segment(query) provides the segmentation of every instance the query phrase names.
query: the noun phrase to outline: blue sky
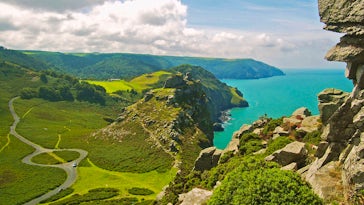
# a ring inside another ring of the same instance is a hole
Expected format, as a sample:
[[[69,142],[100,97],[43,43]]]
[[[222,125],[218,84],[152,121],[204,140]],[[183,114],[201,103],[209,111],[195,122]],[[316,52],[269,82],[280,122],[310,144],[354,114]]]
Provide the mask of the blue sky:
[[[345,64],[328,62],[324,59],[325,53],[338,42],[341,35],[323,30],[323,24],[319,22],[317,0],[164,0],[56,0],[0,0],[0,45],[14,49],[22,49],[43,50],[67,52],[123,52],[168,55],[210,57],[233,58],[253,58],[281,68],[344,68]]]

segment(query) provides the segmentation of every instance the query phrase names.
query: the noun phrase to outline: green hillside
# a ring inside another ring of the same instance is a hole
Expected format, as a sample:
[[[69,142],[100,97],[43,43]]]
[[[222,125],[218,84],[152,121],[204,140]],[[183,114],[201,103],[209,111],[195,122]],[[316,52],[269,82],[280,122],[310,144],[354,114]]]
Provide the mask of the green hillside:
[[[166,69],[184,64],[188,64],[202,67],[211,72],[218,78],[249,79],[262,78],[285,74],[277,68],[266,64],[262,62],[251,59],[232,59],[210,58],[187,57],[165,56],[161,56],[138,54],[112,53],[113,54],[90,53],[64,53],[54,52],[32,51],[23,51],[23,53],[33,57],[45,63],[50,67],[73,75],[82,78],[104,80],[112,78],[116,78],[129,79],[145,73],[149,73],[157,70]]]

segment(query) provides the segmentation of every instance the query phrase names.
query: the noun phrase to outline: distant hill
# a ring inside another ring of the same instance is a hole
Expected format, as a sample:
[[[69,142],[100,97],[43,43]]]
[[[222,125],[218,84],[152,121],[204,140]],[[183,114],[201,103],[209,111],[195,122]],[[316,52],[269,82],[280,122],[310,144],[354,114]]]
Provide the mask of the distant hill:
[[[124,78],[122,79],[132,78],[139,75],[163,69],[167,69],[184,64],[188,64],[196,66],[200,66],[213,73],[217,78],[246,79],[253,79],[284,75],[282,71],[275,67],[266,64],[262,62],[251,59],[233,59],[211,58],[186,57],[166,56],[160,56],[140,54],[110,53],[111,54],[89,53],[63,53],[55,52],[33,51],[21,51],[25,54],[46,63],[49,67],[71,74],[81,78],[106,79],[113,78]]]
[[[48,66],[42,61],[34,58],[32,56],[26,55],[21,52],[19,52],[15,50],[6,49],[6,48],[0,46],[0,62],[2,62],[4,64],[6,62],[15,64],[21,66],[25,68],[30,68],[39,70],[43,70],[47,69]]]

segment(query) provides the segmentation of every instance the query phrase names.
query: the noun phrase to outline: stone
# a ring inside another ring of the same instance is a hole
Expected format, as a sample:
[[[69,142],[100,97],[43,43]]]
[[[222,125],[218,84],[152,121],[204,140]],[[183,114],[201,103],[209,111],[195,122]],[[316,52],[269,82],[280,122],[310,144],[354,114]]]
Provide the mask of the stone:
[[[281,167],[281,171],[282,170],[292,171],[297,170],[297,163],[295,162],[292,163],[287,165],[283,167]]]
[[[306,174],[306,179],[310,184],[315,193],[322,198],[328,200],[343,197],[343,187],[341,183],[340,184],[341,178],[340,168],[339,165],[335,162],[330,162],[312,174],[310,175]]]
[[[303,120],[300,127],[296,130],[298,131],[302,131],[308,133],[319,130],[320,126],[321,126],[320,117],[318,116],[310,116],[303,119]]]
[[[356,190],[364,189],[364,133],[362,133],[360,139],[361,137],[361,141],[358,145],[354,145],[350,151],[344,162],[343,167],[344,172],[343,173],[343,184],[346,186],[353,185]]]
[[[329,119],[334,113],[345,101],[348,98],[349,94],[340,90],[332,88],[328,88],[319,93],[318,96],[319,104],[320,118],[323,124],[326,125]]]
[[[318,144],[318,148],[314,156],[318,158],[320,158],[325,154],[327,147],[328,149],[329,143],[327,141],[322,141]]]
[[[235,138],[233,138],[229,143],[227,147],[224,149],[224,153],[225,152],[233,151],[234,154],[237,154],[239,151],[239,139]]]
[[[278,137],[281,136],[288,136],[289,134],[290,133],[280,126],[279,126],[275,128],[273,132],[273,135],[276,135],[277,133]]]
[[[239,130],[235,132],[234,131],[233,138],[237,138],[240,139],[241,137],[242,136],[247,133],[252,131],[253,126],[251,125],[243,124],[245,125],[241,126]]]
[[[298,109],[293,112],[292,116],[299,116],[303,118],[310,116],[311,116],[311,112],[307,109],[309,108],[303,107],[302,107]]]
[[[219,150],[215,147],[210,147],[201,151],[198,158],[196,159],[194,168],[193,169],[198,171],[202,171],[209,170],[214,167],[217,166],[219,160],[222,154],[222,150]]]
[[[299,117],[298,118],[295,116],[294,116],[287,118],[283,118],[283,124],[289,125],[290,127],[299,126],[301,123],[303,119]]]
[[[298,167],[299,168],[303,166],[307,157],[307,150],[305,147],[305,143],[304,143],[296,141],[287,145],[283,148],[279,150],[278,150],[271,155],[265,158],[266,161],[274,161],[283,166],[285,166],[294,162],[296,162]]]
[[[193,188],[192,190],[187,193],[179,195],[179,201],[181,202],[180,205],[201,205],[206,204],[212,195],[213,192],[211,191],[206,190],[198,188]]]

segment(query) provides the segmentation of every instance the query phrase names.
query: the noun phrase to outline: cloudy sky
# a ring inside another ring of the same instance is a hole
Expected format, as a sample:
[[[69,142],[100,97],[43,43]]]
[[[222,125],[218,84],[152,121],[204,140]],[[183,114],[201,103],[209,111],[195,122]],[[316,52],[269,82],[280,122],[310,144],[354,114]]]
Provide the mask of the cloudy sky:
[[[253,58],[281,68],[342,68],[345,64],[337,63],[330,63],[323,59],[326,51],[339,41],[340,34],[322,30],[323,24],[319,22],[317,0],[144,0],[0,0],[0,45],[13,49],[25,49],[70,52],[120,52],[209,57],[238,58]]]

